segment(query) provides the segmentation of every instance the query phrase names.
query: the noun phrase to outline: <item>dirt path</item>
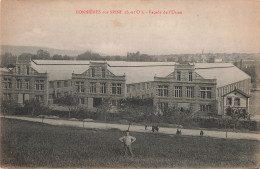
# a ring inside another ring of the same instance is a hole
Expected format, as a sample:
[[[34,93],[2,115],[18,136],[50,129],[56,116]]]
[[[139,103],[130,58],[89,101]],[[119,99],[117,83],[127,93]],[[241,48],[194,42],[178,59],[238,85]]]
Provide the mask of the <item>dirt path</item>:
[[[5,118],[16,119],[30,121],[37,122],[41,122],[52,125],[75,126],[73,127],[83,127],[83,122],[81,121],[64,120],[60,119],[47,119],[26,117],[10,116],[5,116]],[[101,123],[93,122],[84,122],[84,128],[104,129],[108,129],[115,128],[123,131],[128,129],[128,125],[120,124]],[[260,134],[256,133],[227,132],[227,138],[238,139],[242,139],[259,140],[260,142]],[[226,132],[224,131],[212,131],[204,130],[204,136],[206,136],[218,138],[226,138]],[[200,130],[196,129],[181,129],[182,133],[182,135],[199,136]],[[150,127],[148,127],[146,131],[143,126],[131,125],[130,130],[130,131],[141,132],[152,132]],[[168,128],[160,127],[159,132],[159,133],[170,134],[176,134],[176,132],[177,128]]]

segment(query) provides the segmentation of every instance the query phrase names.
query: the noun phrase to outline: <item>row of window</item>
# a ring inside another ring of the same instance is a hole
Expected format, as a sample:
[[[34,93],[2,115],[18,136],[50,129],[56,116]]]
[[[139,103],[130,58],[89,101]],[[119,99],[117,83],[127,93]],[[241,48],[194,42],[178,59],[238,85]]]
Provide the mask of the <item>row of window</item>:
[[[141,84],[134,85],[128,86],[127,87],[127,93],[131,92],[129,91],[131,90],[133,92],[137,90],[146,90],[153,89],[153,83],[143,83]]]
[[[200,107],[199,111],[206,112],[208,112],[212,111],[212,106],[210,105],[200,105]],[[168,109],[168,103],[162,102],[158,103],[157,105],[159,109],[164,111]],[[181,110],[183,109],[182,107]]]
[[[12,97],[11,93],[4,93],[3,96],[3,100],[11,100],[12,98]],[[35,95],[34,99],[41,102],[44,101],[44,96],[42,95]],[[28,99],[29,99],[29,95],[27,94],[25,95],[28,95]],[[19,99],[19,96],[18,97]]]
[[[226,105],[230,106],[233,105],[232,100],[234,100],[230,97],[231,98],[227,98],[226,101]],[[234,106],[240,106],[240,98],[235,98],[234,101]]]
[[[64,81],[63,85],[64,83],[64,87],[68,87],[69,85],[69,81]],[[54,82],[49,82],[49,88],[54,88]],[[57,88],[61,88],[61,81],[57,81]]]
[[[93,67],[91,70],[91,77],[96,77],[95,69]],[[102,69],[102,73],[100,74],[102,74],[102,78],[105,78],[106,76],[106,69]]]
[[[28,65],[26,68],[26,75],[29,75],[30,73],[30,67]],[[17,66],[17,73],[20,74],[21,74],[21,67],[19,66]]]
[[[24,82],[24,87],[26,88],[23,88],[23,83],[21,79],[16,79],[16,84],[15,88],[18,89],[29,89],[31,88],[30,81],[29,79],[25,79]],[[4,78],[3,83],[3,88],[7,89],[11,89],[12,87],[12,80],[9,78]],[[44,90],[44,80],[36,80],[35,83],[35,90]]]
[[[119,83],[112,83],[112,94],[116,94],[119,95],[122,93],[122,85]],[[81,92],[85,92],[84,82],[76,82],[75,85],[76,88],[76,92],[83,93]],[[97,93],[97,83],[95,82],[90,82],[89,87],[89,93]],[[105,83],[100,83],[100,93],[104,94],[107,93],[107,84]]]
[[[162,97],[168,97],[169,95],[169,86],[165,85],[159,85],[158,88],[158,95]],[[206,99],[211,99],[211,89],[213,88],[207,87],[202,87],[200,88],[201,98]],[[184,87],[180,86],[175,86],[174,89],[174,97],[178,98],[183,97],[183,92],[182,94],[183,89],[182,88]],[[194,98],[195,96],[194,91],[194,87],[188,86],[186,88],[186,97],[189,98]]]
[[[181,81],[181,72],[179,71],[177,71],[177,81]],[[193,81],[193,79],[192,72],[189,72],[188,75],[188,79],[189,81]]]

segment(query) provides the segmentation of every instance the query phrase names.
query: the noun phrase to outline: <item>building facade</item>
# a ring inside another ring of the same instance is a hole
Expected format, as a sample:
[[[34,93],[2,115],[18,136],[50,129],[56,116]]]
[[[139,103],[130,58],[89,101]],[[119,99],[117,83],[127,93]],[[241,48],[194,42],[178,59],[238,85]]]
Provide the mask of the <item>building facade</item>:
[[[185,65],[176,65],[175,69],[172,73],[165,77],[154,77],[154,81],[145,83],[135,84],[131,84],[127,85],[128,91],[128,97],[139,97],[143,98],[152,97],[154,102],[154,105],[157,106],[158,110],[162,112],[170,108],[182,110],[188,110],[194,113],[199,111],[202,112],[209,112],[216,111],[216,79],[205,79],[203,78],[195,72],[195,66],[191,64]]]
[[[20,104],[24,104],[24,102],[29,100],[31,99],[35,99],[45,104],[47,104],[48,97],[47,94],[48,89],[47,82],[47,73],[40,73],[31,67],[31,62],[28,58],[28,60],[21,60],[17,59],[16,63],[16,67],[12,69],[7,69],[9,68],[2,69],[1,73],[2,79],[1,77],[2,83],[2,99],[4,100],[8,100],[12,99],[16,101],[16,102]]]

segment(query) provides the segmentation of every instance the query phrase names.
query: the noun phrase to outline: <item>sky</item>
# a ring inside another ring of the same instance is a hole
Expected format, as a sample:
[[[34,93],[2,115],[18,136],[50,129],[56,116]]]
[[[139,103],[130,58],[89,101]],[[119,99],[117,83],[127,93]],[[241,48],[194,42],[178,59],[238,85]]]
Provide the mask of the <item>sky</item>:
[[[110,55],[125,55],[129,52],[138,52],[157,55],[165,54],[200,53],[203,51],[207,53],[256,53],[260,52],[260,0],[229,0],[225,1],[211,0],[187,0],[183,1],[177,0],[138,0],[126,1],[114,0],[110,1],[78,0],[73,1],[65,0],[47,0],[43,1],[37,0],[1,0],[1,45],[37,46],[71,50],[90,50],[98,53]],[[181,14],[149,14],[149,11],[168,11],[173,10],[183,13]],[[100,10],[102,14],[75,14],[80,10]],[[122,10],[124,14],[103,14],[103,10],[109,12],[112,10]],[[144,14],[125,14],[126,11],[138,11],[144,11]]]

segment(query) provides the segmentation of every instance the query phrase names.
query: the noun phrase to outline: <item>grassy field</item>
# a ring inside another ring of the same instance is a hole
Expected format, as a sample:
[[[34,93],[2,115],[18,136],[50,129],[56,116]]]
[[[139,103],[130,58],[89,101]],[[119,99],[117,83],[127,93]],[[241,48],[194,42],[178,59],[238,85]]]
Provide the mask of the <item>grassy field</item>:
[[[259,142],[247,140],[234,140],[216,139],[205,137],[177,136],[173,136],[161,134],[146,133],[130,133],[138,139],[133,145],[133,149],[136,157],[125,157],[123,151],[122,146],[118,140],[123,134],[123,132],[115,129],[107,130],[96,130],[68,127],[52,126],[45,124],[7,119],[1,119],[1,163],[2,167],[8,166],[17,167],[47,167],[51,168],[60,167],[129,167],[213,167],[249,167],[257,165],[257,159],[256,155],[259,149]]]

